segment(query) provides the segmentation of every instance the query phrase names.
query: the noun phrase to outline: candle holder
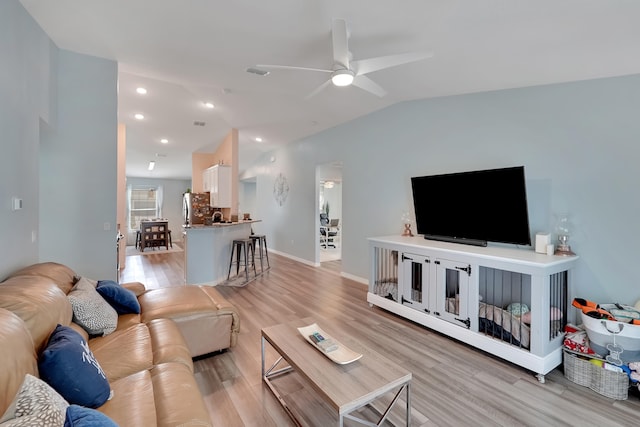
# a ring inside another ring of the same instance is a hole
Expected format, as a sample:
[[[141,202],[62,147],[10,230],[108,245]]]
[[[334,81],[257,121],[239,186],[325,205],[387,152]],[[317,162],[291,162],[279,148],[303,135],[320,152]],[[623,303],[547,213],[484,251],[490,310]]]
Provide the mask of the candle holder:
[[[558,244],[556,249],[554,255],[567,256],[571,256],[575,255],[570,246],[568,242],[572,231],[572,226],[569,220],[568,215],[562,213],[559,217],[556,227],[556,232],[558,236]]]
[[[414,236],[411,230],[411,218],[409,212],[405,211],[402,216],[402,221],[404,224],[404,230],[402,234],[403,237],[412,237]]]

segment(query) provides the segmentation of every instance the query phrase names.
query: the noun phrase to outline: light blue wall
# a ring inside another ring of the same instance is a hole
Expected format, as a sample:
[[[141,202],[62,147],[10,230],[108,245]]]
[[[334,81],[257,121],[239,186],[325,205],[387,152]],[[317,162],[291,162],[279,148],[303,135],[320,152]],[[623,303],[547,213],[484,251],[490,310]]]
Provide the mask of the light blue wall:
[[[73,268],[79,274],[94,278],[116,279],[116,256],[114,252],[116,235],[117,111],[117,63],[60,49],[58,56],[57,102],[58,108],[58,120],[41,139],[40,152],[40,259],[60,262]]]
[[[248,213],[254,217],[256,202],[256,183],[252,180],[250,181],[240,181],[239,190],[239,214],[241,219],[244,213]]]
[[[0,128],[2,151],[0,158],[0,232],[6,244],[0,245],[0,278],[19,268],[38,261],[55,261],[67,264],[80,274],[95,278],[116,278],[115,239],[116,207],[116,192],[117,66],[115,62],[59,50],[26,12],[17,0],[0,1]],[[11,196],[22,197],[24,208],[19,211],[11,211]],[[104,223],[109,224],[110,231],[104,230]]]
[[[176,243],[180,243],[182,239],[182,227],[183,222],[182,211],[182,205],[183,195],[186,190],[191,187],[191,180],[165,179],[144,178],[128,177],[126,181],[127,185],[156,187],[163,186],[163,203],[162,216],[169,220],[169,226],[172,232],[172,242]],[[131,244],[134,244],[134,240]]]
[[[634,243],[640,240],[640,199],[637,186],[640,181],[640,122],[638,118],[640,101],[640,75],[407,102],[396,105],[305,139],[265,156],[246,174],[257,179],[257,212],[263,221],[261,231],[268,234],[272,248],[311,262],[315,259],[316,224],[309,212],[317,212],[315,166],[335,160],[343,161],[343,219],[346,225],[342,238],[343,272],[365,278],[368,274],[367,237],[401,233],[401,213],[412,206],[410,176],[520,165],[526,168],[531,233],[553,230],[555,213],[570,212],[577,230],[570,243],[580,258],[575,274],[576,294],[597,301],[616,301],[634,304],[640,297],[634,268],[639,251]],[[288,177],[291,190],[284,206],[277,206],[272,196],[273,182],[279,172]],[[275,155],[276,163],[268,162]]]
[[[0,246],[0,279],[20,267],[38,261],[39,212],[39,165],[38,161],[40,121],[55,120],[55,103],[50,93],[55,91],[56,60],[57,50],[45,34],[17,1],[1,1],[0,7],[0,147],[2,154],[0,158],[0,234],[4,243]],[[12,197],[17,197],[23,200],[23,210],[11,211]],[[36,236],[36,241],[32,242],[32,233]]]

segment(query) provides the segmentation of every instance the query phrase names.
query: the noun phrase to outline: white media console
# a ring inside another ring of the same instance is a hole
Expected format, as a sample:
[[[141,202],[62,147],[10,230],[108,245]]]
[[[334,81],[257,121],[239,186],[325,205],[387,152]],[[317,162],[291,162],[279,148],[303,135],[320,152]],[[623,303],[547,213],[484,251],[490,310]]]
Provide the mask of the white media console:
[[[571,286],[571,271],[578,258],[539,254],[531,250],[497,246],[480,247],[426,240],[421,237],[388,236],[369,239],[371,265],[367,302],[387,310],[535,372],[542,383],[546,374],[562,363],[562,349],[564,330],[573,293]]]

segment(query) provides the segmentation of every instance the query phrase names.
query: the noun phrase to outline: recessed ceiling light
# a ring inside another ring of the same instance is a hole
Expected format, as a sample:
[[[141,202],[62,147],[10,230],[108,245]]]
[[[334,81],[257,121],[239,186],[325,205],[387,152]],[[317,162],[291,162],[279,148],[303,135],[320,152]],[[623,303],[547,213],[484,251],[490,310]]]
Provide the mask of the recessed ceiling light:
[[[148,166],[148,170],[151,171],[155,168],[155,161],[150,161]]]
[[[138,87],[136,90],[137,93],[143,95],[147,94],[147,92],[146,88],[142,87]]]
[[[143,120],[144,119],[144,115],[139,113],[138,113],[134,115],[135,118],[139,120]]]
[[[164,138],[160,140],[161,143],[166,144],[169,142],[168,139]]]
[[[210,102],[205,102],[204,104],[206,108],[212,109],[214,108],[214,104]]]
[[[257,137],[256,136],[255,141],[260,142],[264,141],[263,140],[261,137]]]

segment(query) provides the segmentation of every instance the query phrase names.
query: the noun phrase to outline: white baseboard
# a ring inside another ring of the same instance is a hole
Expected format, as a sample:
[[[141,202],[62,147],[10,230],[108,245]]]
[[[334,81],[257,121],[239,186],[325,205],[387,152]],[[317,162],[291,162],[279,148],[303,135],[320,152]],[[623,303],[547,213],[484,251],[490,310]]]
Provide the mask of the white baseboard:
[[[313,267],[319,267],[321,263],[317,263],[309,261],[305,259],[299,258],[287,253],[276,250],[269,248],[268,251],[276,254],[293,260]]]
[[[368,286],[369,282],[366,278],[362,278],[362,277],[343,272],[341,272],[341,276],[348,279],[364,284]]]
[[[304,264],[315,267],[319,267],[322,265],[320,264],[296,257],[290,254],[272,249],[269,249],[269,251],[274,253]],[[340,275],[345,278],[367,285],[369,284],[368,279],[358,276],[343,272],[341,272]]]

